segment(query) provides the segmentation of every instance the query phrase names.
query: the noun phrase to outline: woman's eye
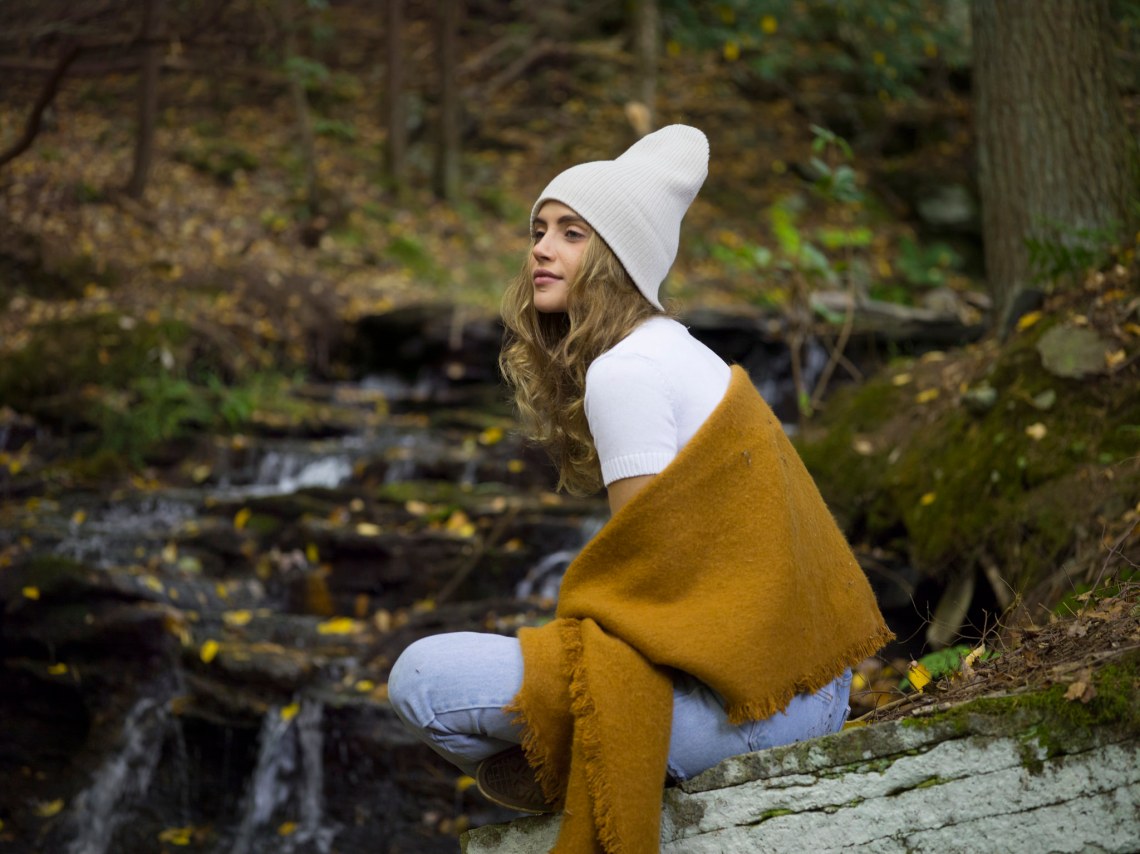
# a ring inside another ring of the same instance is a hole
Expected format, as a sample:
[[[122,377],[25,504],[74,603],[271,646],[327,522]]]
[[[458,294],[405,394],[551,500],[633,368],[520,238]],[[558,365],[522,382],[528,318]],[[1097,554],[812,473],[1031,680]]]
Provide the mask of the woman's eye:
[[[575,230],[571,229],[572,230],[567,230],[566,234],[568,238],[576,240],[585,238],[585,234]]]
[[[532,233],[532,240],[536,243],[541,240],[545,233],[540,231],[536,231]]]

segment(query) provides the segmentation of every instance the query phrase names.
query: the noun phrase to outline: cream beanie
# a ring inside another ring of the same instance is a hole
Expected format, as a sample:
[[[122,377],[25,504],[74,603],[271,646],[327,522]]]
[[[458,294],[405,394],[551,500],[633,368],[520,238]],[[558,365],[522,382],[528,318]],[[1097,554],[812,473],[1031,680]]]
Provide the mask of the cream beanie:
[[[587,222],[612,249],[642,294],[656,307],[662,308],[658,295],[660,287],[677,254],[681,221],[708,174],[709,143],[701,131],[685,125],[670,125],[642,138],[615,160],[586,162],[566,170],[550,181],[531,211],[531,227],[544,201],[558,201],[570,207]]]

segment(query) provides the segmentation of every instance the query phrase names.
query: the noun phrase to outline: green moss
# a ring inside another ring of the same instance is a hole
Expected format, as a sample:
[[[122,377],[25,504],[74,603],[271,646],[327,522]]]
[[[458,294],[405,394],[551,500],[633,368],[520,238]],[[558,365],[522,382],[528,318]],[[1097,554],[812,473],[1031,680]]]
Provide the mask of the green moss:
[[[1113,517],[1140,500],[1140,468],[1134,455],[1140,433],[1140,401],[1135,394],[1134,381],[1122,375],[1074,382],[1045,372],[1036,349],[1037,340],[1053,321],[1047,319],[1006,345],[985,372],[985,381],[998,392],[995,406],[977,415],[951,399],[952,389],[931,403],[916,402],[916,383],[897,388],[885,374],[833,398],[818,425],[797,442],[800,453],[837,518],[851,536],[880,546],[903,547],[916,568],[929,572],[970,564],[983,554],[994,560],[1016,591],[1026,591],[1071,556],[1082,520],[1098,529],[1097,516]],[[925,375],[924,387],[930,387],[932,367],[907,364],[902,369]],[[969,355],[958,353],[970,372]]]
[[[1124,730],[1133,735],[1140,735],[1140,654],[1133,653],[1094,672],[1092,683],[1097,695],[1088,703],[1066,699],[1067,684],[1058,684],[1039,691],[997,698],[979,698],[935,715],[904,719],[901,725],[909,727],[951,726],[962,735],[975,731],[974,718],[985,717],[1007,720],[1012,718],[1024,722],[1021,739],[1023,765],[1034,774],[1043,770],[1045,761],[1080,748],[1094,739],[1096,731],[1107,727]]]
[[[771,809],[765,811],[760,814],[755,823],[759,824],[770,819],[782,816],[795,814],[795,810],[785,809]]]

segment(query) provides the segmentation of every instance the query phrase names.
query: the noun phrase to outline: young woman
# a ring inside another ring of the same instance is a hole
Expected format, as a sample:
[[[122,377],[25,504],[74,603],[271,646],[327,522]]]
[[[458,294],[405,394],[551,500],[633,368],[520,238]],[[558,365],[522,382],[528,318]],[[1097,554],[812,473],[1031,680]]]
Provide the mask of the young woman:
[[[701,131],[676,124],[646,136],[615,160],[580,164],[555,177],[535,203],[531,217],[532,245],[523,271],[504,295],[505,342],[500,361],[528,435],[548,449],[560,473],[560,487],[584,494],[605,487],[613,517],[573,563],[564,578],[555,621],[514,638],[462,632],[427,638],[410,645],[390,672],[389,697],[399,717],[437,752],[477,779],[487,797],[518,810],[565,810],[558,850],[657,850],[662,783],[687,779],[730,756],[834,732],[846,721],[852,666],[890,639],[867,581],[777,421],[740,368],[731,368],[663,310],[658,291],[676,255],[681,220],[707,175],[708,143]]]

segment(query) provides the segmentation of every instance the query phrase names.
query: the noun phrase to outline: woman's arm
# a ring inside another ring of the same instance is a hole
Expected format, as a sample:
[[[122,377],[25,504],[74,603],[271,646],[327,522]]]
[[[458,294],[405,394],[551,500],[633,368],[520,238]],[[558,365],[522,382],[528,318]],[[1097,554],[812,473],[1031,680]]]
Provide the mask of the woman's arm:
[[[611,514],[614,515],[657,475],[650,474],[620,479],[612,482],[607,489],[607,493]]]

